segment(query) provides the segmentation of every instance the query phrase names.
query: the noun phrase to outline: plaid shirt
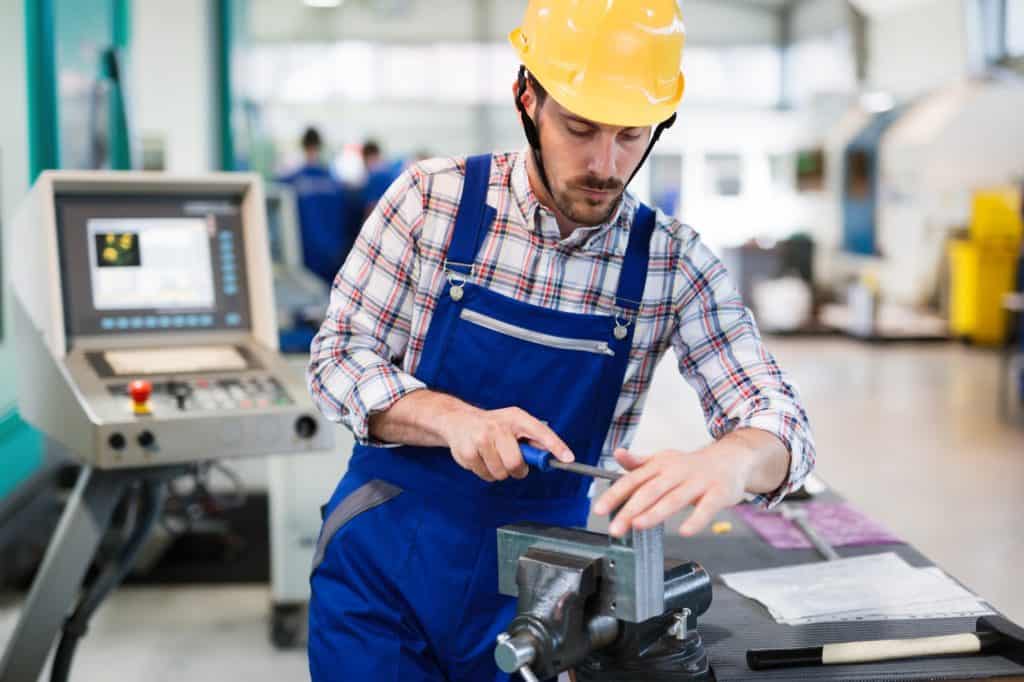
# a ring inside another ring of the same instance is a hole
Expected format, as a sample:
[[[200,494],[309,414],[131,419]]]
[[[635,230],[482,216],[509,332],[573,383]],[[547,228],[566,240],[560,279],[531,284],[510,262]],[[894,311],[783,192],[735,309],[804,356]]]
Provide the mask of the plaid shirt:
[[[436,159],[412,166],[391,186],[364,225],[350,255],[334,281],[327,318],[313,342],[307,378],[313,399],[327,418],[344,423],[360,442],[369,443],[368,416],[388,409],[404,395],[426,386],[415,377],[433,312],[446,280],[443,266],[461,194],[465,168],[464,159]],[[788,481],[774,493],[758,500],[772,505],[801,483],[814,464],[814,448],[808,420],[796,392],[763,345],[751,315],[743,305],[719,260],[704,246],[694,230],[659,212],[651,242],[648,274],[626,375],[603,451],[605,465],[616,447],[628,447],[636,430],[655,367],[669,345],[675,350],[681,375],[699,394],[709,431],[716,440],[737,428],[758,428],[778,435],[792,455]],[[613,310],[617,283],[637,200],[627,191],[617,211],[605,225],[578,229],[563,240],[553,213],[540,205],[529,184],[524,152],[493,155],[487,203],[497,209],[497,216],[477,255],[472,277],[477,284],[526,303],[573,313],[608,314]]]

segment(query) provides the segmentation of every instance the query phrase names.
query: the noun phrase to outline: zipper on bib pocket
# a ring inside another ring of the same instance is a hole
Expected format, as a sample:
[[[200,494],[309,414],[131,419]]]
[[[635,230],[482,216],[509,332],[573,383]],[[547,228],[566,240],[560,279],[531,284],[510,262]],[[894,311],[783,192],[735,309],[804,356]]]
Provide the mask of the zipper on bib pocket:
[[[543,333],[517,326],[468,309],[463,309],[460,313],[460,318],[470,323],[507,336],[544,346],[562,350],[578,351],[610,356],[616,355],[607,342],[585,339],[561,337]]]

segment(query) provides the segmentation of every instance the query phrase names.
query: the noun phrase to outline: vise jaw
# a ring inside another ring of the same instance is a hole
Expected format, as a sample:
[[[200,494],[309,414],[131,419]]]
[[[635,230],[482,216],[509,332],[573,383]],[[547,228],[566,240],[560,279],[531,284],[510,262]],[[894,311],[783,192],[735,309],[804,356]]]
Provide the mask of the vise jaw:
[[[639,623],[664,613],[665,577],[661,527],[641,532],[634,532],[622,541],[616,541],[603,534],[582,529],[553,527],[532,523],[522,523],[498,528],[499,593],[519,598],[519,559],[531,549],[544,550],[570,556],[589,559],[596,564],[594,570],[602,585],[598,600],[596,615],[607,615],[626,622]]]

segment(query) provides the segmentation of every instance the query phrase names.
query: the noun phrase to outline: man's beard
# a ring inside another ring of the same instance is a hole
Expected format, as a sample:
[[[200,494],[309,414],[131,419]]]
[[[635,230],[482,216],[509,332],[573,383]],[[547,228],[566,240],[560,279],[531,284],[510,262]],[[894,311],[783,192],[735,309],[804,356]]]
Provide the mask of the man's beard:
[[[581,226],[590,227],[606,223],[616,211],[621,200],[625,184],[617,178],[602,179],[592,175],[578,177],[567,182],[564,191],[552,191],[552,198],[558,210],[573,223]],[[608,198],[596,199],[580,194],[579,190],[584,188],[608,192]]]

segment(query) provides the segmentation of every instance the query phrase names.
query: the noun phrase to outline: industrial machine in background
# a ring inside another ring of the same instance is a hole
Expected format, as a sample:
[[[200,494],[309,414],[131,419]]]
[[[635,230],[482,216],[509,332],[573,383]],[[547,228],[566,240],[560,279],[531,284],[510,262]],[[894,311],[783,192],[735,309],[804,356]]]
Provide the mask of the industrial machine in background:
[[[891,127],[881,141],[880,190],[877,217],[878,244],[884,260],[879,272],[882,295],[888,300],[911,306],[939,300],[936,292],[941,288],[947,240],[971,221],[975,193],[986,188],[1005,186],[1024,175],[1024,129],[1019,124],[1019,112],[1024,106],[1024,90],[1019,83],[994,79],[966,81],[937,91],[914,103]]]
[[[838,198],[830,230],[840,250],[820,272],[822,282],[849,296],[849,310],[830,306],[822,315],[824,323],[858,335],[888,340],[948,338],[947,313],[944,306],[948,240],[957,236],[971,220],[974,193],[984,188],[1004,186],[1024,174],[1024,130],[1016,123],[1015,116],[1024,104],[1024,90],[1017,84],[994,77],[957,83],[890,110],[870,112],[859,107],[851,110],[827,137],[826,148],[829,164],[829,190]]]
[[[897,109],[870,114],[864,125],[848,143],[842,153],[840,161],[842,172],[842,184],[840,190],[842,210],[842,248],[845,252],[866,256],[875,256],[879,254],[876,220],[882,187],[879,179],[881,170],[881,143],[884,135],[898,119],[902,111]]]
[[[814,330],[814,243],[807,235],[797,234],[785,240],[769,244],[761,244],[754,241],[735,247],[727,247],[722,250],[721,257],[743,301],[755,313],[760,329],[766,332],[787,333],[807,333]]]
[[[268,235],[273,271],[273,284],[279,334],[279,346],[282,353],[308,355],[311,341],[323,320],[327,309],[330,291],[326,284],[304,266],[302,259],[302,240],[295,195],[289,186],[278,183],[272,183],[267,186],[266,198]]]
[[[304,645],[310,594],[309,573],[322,520],[319,509],[343,475],[354,443],[351,434],[343,428],[336,428],[336,447],[328,452],[269,457],[267,461],[267,481],[269,516],[271,595],[270,639],[277,648],[292,648]],[[272,183],[266,188],[267,221],[280,349],[297,376],[302,376],[309,361],[310,344],[326,313],[330,292],[326,284],[304,267],[302,260],[302,239],[294,193],[287,185]]]
[[[100,602],[123,580],[163,508],[168,483],[220,458],[322,451],[333,447],[333,433],[309,400],[302,378],[277,352],[277,331],[262,186],[255,174],[218,174],[186,179],[142,173],[47,171],[40,176],[9,229],[7,267],[13,287],[14,338],[18,359],[18,400],[22,418],[70,451],[83,467],[0,664],[0,681],[36,680],[60,632],[51,679],[66,680],[76,645]],[[118,552],[87,584],[83,582],[117,507],[130,507]]]

